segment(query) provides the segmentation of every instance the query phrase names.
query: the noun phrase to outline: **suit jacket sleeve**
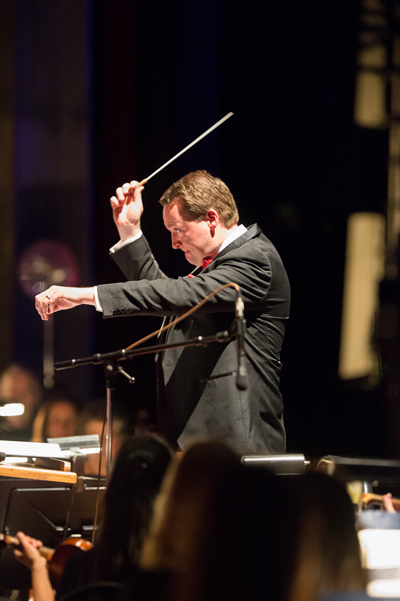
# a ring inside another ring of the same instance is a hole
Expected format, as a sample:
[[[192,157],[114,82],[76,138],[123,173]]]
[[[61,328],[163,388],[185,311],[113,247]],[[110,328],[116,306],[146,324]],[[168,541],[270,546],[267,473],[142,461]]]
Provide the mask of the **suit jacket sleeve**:
[[[99,299],[103,309],[104,317],[141,314],[154,315],[181,315],[199,302],[206,296],[226,283],[235,282],[240,286],[242,297],[248,310],[258,311],[264,305],[270,286],[272,274],[270,261],[267,253],[258,239],[251,240],[245,245],[246,249],[236,249],[213,261],[209,268],[194,278],[182,277],[175,279],[167,278],[159,267],[152,254],[146,240],[143,236],[139,240],[123,248],[124,253],[115,253],[115,260],[131,281],[98,286]],[[236,295],[234,288],[227,288],[215,296],[200,309],[199,313],[233,311]]]
[[[114,260],[128,280],[137,280],[146,279],[150,280],[161,279],[166,279],[167,277],[160,268],[152,253],[147,240],[143,233],[140,238],[134,242],[124,246],[114,253],[110,253]]]

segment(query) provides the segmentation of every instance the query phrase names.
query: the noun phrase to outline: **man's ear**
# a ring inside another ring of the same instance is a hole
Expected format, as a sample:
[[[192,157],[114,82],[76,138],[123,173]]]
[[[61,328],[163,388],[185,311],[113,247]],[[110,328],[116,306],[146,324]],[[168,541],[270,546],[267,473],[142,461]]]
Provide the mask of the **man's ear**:
[[[215,230],[216,226],[220,223],[220,219],[219,215],[216,210],[210,208],[207,212],[206,217],[206,221],[209,226],[210,230]]]

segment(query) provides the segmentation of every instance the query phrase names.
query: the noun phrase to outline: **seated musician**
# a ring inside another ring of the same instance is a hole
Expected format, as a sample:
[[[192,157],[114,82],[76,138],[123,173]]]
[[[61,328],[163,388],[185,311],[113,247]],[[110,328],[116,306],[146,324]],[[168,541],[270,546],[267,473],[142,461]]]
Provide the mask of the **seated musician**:
[[[147,533],[153,511],[153,504],[173,455],[172,451],[160,437],[149,435],[128,438],[119,451],[105,497],[104,515],[100,530],[99,540],[91,550],[74,555],[67,563],[60,586],[57,593],[59,597],[73,589],[87,584],[101,581],[122,582],[137,565],[143,541]],[[20,532],[16,535],[21,543],[22,549],[15,549],[15,557],[31,570],[33,591],[35,601],[52,601],[53,594],[46,562],[39,553],[41,543]]]
[[[40,406],[33,423],[33,429],[32,442],[47,442],[47,438],[58,438],[76,436],[78,433],[78,425],[79,405],[67,394],[63,394],[60,392],[48,396]]]
[[[0,420],[0,440],[30,441],[32,437],[32,433],[33,421],[43,396],[43,390],[40,382],[35,373],[27,368],[17,364],[10,364],[0,375],[0,397],[3,402],[21,403],[24,407],[24,413],[21,415],[8,416],[4,417]]]

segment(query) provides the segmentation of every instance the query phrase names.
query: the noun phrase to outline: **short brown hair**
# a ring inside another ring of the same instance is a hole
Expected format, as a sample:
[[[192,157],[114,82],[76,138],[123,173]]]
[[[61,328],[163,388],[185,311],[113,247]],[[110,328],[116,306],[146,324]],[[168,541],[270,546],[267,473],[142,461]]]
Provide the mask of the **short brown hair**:
[[[206,219],[207,211],[212,208],[215,209],[222,220],[225,227],[229,228],[238,223],[239,216],[236,204],[232,194],[229,189],[223,181],[213,176],[205,170],[198,170],[200,171],[191,172],[172,184],[162,196],[159,202],[163,206],[170,204],[173,200],[179,198],[182,204],[182,208],[188,217],[196,221],[202,221]]]

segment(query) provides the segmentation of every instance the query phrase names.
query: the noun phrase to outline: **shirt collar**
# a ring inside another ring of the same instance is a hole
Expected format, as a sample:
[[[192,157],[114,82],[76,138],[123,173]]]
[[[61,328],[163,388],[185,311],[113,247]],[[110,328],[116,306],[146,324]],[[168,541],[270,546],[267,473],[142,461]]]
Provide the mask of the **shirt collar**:
[[[221,245],[218,252],[219,253],[230,244],[235,240],[245,233],[247,229],[244,225],[240,224],[242,225],[236,226],[230,231],[230,232]]]

